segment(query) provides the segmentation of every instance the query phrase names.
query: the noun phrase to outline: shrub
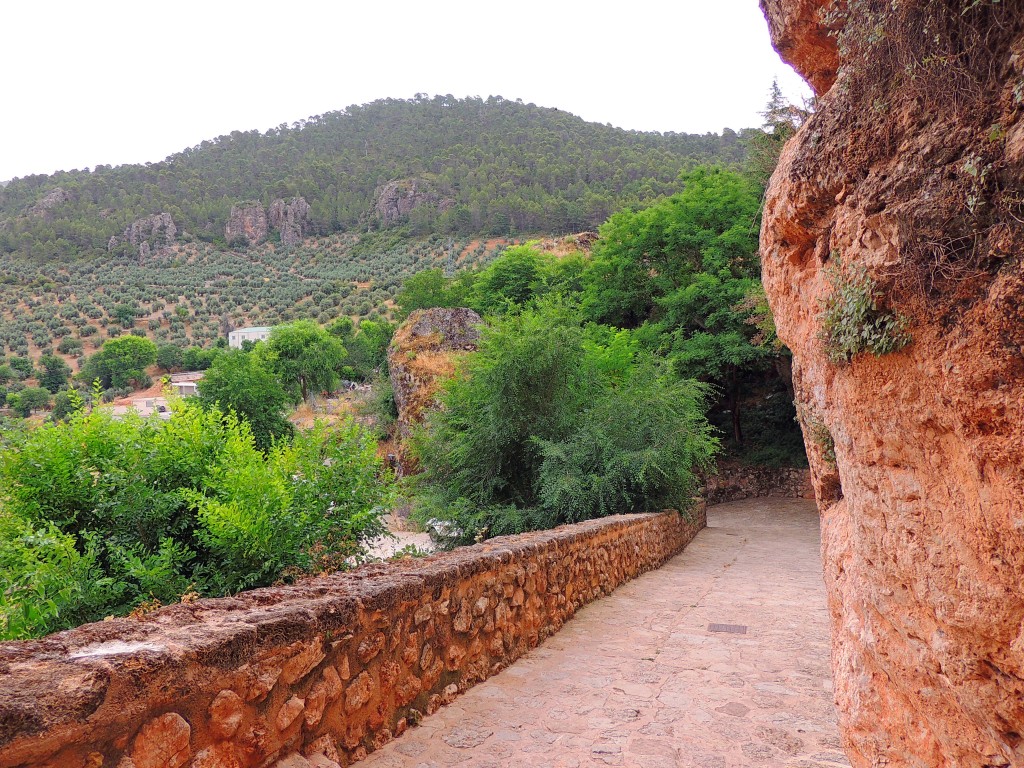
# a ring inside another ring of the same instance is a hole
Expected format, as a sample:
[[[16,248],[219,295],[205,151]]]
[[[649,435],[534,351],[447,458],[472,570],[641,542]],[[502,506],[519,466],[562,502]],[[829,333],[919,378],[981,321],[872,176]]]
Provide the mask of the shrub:
[[[863,265],[845,266],[836,256],[826,273],[833,291],[824,301],[821,314],[822,335],[830,361],[840,363],[847,362],[858,353],[865,352],[880,355],[899,350],[911,342],[911,337],[907,329],[910,319],[883,307],[878,287]]]
[[[0,582],[13,585],[0,599],[8,637],[45,632],[112,614],[124,614],[145,600],[173,601],[187,590],[213,596],[343,565],[345,558],[358,553],[364,540],[382,533],[381,508],[390,498],[390,479],[377,458],[373,441],[350,421],[330,431],[320,426],[265,455],[256,449],[249,427],[235,417],[187,403],[176,403],[170,421],[132,416],[116,422],[106,409],[76,410],[65,423],[47,424],[30,431],[7,433],[8,447],[0,456],[0,489],[6,534],[0,533]]]
[[[425,471],[417,482],[421,489],[416,516],[423,524],[433,517],[448,521],[453,540],[464,543],[483,536],[520,532],[603,515],[674,507],[685,511],[695,486],[695,470],[707,466],[718,446],[703,413],[705,389],[699,384],[666,373],[664,366],[620,344],[613,350],[594,340],[607,338],[605,333],[587,333],[572,314],[549,302],[539,309],[508,317],[484,333],[478,353],[467,358],[463,373],[451,382],[441,399],[444,407],[432,415],[427,429],[416,436],[415,451]]]

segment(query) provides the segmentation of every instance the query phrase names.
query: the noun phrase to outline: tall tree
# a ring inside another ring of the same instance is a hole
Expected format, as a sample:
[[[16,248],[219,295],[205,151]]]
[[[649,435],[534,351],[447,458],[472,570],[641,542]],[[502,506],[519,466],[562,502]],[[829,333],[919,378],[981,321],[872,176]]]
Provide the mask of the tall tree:
[[[277,376],[267,368],[257,355],[239,350],[230,350],[217,357],[199,384],[199,397],[204,404],[232,411],[249,423],[258,448],[266,451],[277,441],[294,433],[292,426],[285,417],[285,407],[289,397]]]
[[[54,395],[64,388],[71,374],[71,369],[62,358],[51,354],[40,357],[40,370],[38,378],[40,385]]]
[[[279,376],[284,387],[295,402],[308,400],[311,392],[332,391],[336,388],[340,379],[339,373],[348,353],[340,340],[312,321],[303,320],[289,324],[275,327],[266,342],[257,346],[256,353],[267,366]]]

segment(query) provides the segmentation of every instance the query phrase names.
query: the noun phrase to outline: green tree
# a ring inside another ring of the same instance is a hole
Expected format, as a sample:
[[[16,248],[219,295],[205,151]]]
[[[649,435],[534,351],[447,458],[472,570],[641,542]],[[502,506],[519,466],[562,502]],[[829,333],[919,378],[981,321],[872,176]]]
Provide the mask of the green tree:
[[[450,383],[442,398],[444,407],[431,415],[427,428],[416,437],[416,451],[425,472],[420,476],[417,515],[423,522],[433,517],[452,522],[459,541],[556,525],[595,516],[668,507],[687,509],[696,482],[695,471],[707,466],[718,445],[703,414],[705,390],[701,385],[669,374],[650,355],[639,355],[626,337],[607,329],[582,329],[576,315],[559,303],[542,302],[539,309],[506,316],[484,332],[479,351],[466,360],[464,371]]]
[[[123,388],[132,384],[139,385],[144,384],[148,379],[144,370],[156,362],[157,346],[152,340],[132,335],[107,340],[99,351],[88,359],[79,375],[84,381],[89,382],[98,379],[103,387]]]
[[[156,356],[156,364],[167,373],[182,366],[182,351],[180,347],[174,344],[163,344],[158,346]]]
[[[40,358],[39,384],[54,395],[65,387],[72,372],[71,369],[63,359],[54,355],[45,355]]]
[[[24,357],[11,357],[7,364],[18,374],[21,379],[27,378],[33,375],[34,369],[31,359]]]
[[[339,380],[339,373],[347,355],[345,348],[339,340],[311,321],[303,320],[273,328],[267,341],[257,347],[256,353],[271,371],[275,372],[294,402],[307,401],[311,392],[332,391],[336,388]]]
[[[451,294],[449,287],[450,282],[440,268],[422,270],[406,278],[400,291],[396,296],[395,301],[399,308],[399,316],[402,320],[413,311],[419,309],[450,306]]]
[[[229,350],[220,355],[206,372],[199,386],[199,398],[204,404],[235,413],[249,424],[257,446],[260,450],[267,451],[277,441],[293,435],[293,427],[285,417],[285,408],[289,398],[276,375],[266,368],[258,356],[238,350]]]
[[[40,387],[27,387],[18,392],[9,394],[7,398],[8,404],[18,415],[27,418],[31,415],[32,411],[46,408],[50,403],[51,394],[47,389]]]

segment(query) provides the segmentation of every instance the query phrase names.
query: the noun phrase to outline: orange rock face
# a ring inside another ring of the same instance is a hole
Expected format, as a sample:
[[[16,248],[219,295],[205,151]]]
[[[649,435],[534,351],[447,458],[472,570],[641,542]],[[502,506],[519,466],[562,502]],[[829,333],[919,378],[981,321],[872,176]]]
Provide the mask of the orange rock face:
[[[848,753],[854,766],[1024,766],[1024,270],[1024,193],[1024,18],[1017,7],[943,1],[896,3],[869,19],[853,1],[845,18],[828,17],[842,44],[828,37],[819,13],[825,2],[762,0],[777,48],[818,91],[818,111],[787,146],[768,191],[761,241],[764,281],[781,337],[794,352],[794,379],[822,522],[822,547],[832,624],[836,695]],[[836,289],[826,270],[837,262],[864,268],[876,287],[875,301],[908,318],[912,343],[890,354],[861,353],[840,364],[829,358],[821,304]]]

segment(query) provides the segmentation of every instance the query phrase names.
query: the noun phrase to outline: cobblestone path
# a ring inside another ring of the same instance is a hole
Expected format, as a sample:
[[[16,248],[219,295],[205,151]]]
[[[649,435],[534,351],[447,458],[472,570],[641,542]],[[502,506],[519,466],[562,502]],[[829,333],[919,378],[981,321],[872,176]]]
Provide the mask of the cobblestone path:
[[[813,502],[779,499],[757,499],[711,507],[707,526],[680,556],[581,610],[561,631],[505,671],[474,688],[365,760],[364,768],[501,768],[515,766],[574,768],[608,765],[641,768],[730,768],[749,765],[788,768],[832,768],[849,765],[840,748],[829,668],[829,637],[819,555],[818,518]],[[708,630],[712,624],[746,627],[746,634]]]

